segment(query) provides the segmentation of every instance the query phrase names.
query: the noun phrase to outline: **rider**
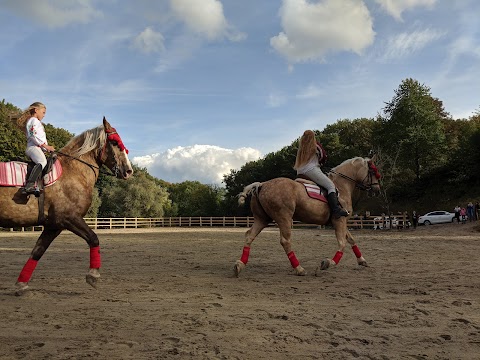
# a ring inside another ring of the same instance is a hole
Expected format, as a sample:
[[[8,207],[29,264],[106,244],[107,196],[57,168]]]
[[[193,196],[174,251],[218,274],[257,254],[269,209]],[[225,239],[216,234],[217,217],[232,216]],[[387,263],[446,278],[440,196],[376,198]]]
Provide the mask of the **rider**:
[[[21,114],[16,123],[25,128],[27,139],[26,155],[35,163],[35,165],[31,172],[24,189],[24,193],[29,194],[35,193],[39,190],[35,186],[35,182],[40,178],[42,171],[47,164],[47,161],[44,152],[51,152],[55,151],[55,147],[48,145],[48,144],[44,127],[41,122],[46,113],[46,106],[40,102],[34,102]]]
[[[303,175],[314,182],[318,185],[325,188],[328,194],[327,198],[330,209],[334,218],[338,219],[343,216],[348,216],[348,212],[339,205],[335,184],[322,172],[321,168],[325,163],[327,159],[327,155],[321,144],[316,141],[314,132],[310,130],[306,130],[300,139],[294,168],[297,172],[297,175]]]

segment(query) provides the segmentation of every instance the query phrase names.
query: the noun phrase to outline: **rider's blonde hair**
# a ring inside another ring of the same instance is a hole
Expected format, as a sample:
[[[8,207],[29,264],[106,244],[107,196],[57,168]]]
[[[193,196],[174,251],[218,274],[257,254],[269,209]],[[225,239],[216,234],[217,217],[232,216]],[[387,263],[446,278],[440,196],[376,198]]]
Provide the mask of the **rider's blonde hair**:
[[[300,139],[295,163],[294,168],[296,170],[304,165],[310,161],[312,157],[316,156],[316,144],[315,133],[310,130],[306,130]]]
[[[35,109],[40,109],[45,108],[46,110],[46,106],[43,103],[39,102],[34,102],[27,108],[20,113],[12,116],[11,117],[12,120],[17,127],[24,132],[25,130],[26,123],[30,117],[32,117],[35,112]]]

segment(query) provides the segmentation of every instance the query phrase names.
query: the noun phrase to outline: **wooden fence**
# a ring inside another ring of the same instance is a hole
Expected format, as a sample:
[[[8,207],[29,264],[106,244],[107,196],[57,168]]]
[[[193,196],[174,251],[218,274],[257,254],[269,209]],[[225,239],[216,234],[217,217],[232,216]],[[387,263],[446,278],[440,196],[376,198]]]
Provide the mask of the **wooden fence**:
[[[85,218],[87,225],[94,230],[99,229],[118,229],[141,228],[170,227],[242,227],[249,228],[253,223],[253,217],[163,217],[159,218]],[[349,229],[353,230],[370,229],[380,230],[381,229],[403,229],[409,227],[409,222],[405,215],[395,216],[391,222],[388,216],[373,216],[358,218],[349,218],[347,224]],[[10,229],[0,228],[0,230],[7,231],[43,231],[43,226],[32,226],[34,227],[11,228]],[[318,228],[319,226],[315,224],[309,224],[293,221],[293,228],[313,227]],[[276,226],[274,222],[268,226]]]

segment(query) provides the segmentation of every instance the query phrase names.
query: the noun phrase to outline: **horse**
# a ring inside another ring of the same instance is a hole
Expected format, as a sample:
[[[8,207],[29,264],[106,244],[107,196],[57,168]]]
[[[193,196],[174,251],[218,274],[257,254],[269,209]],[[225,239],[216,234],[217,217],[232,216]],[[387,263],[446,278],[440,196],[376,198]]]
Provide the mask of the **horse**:
[[[336,219],[332,216],[327,202],[320,201],[309,196],[303,183],[315,183],[299,179],[294,180],[287,178],[281,177],[262,182],[255,182],[245,187],[239,195],[238,204],[243,206],[248,198],[250,202],[250,208],[254,217],[254,224],[246,231],[242,257],[234,264],[234,273],[237,277],[246,266],[249,257],[251,245],[259,233],[273,220],[277,225],[280,231],[280,242],[294,270],[295,274],[301,276],[306,275],[306,271],[300,264],[292,248],[291,230],[294,220],[310,224],[324,225],[330,222],[333,226],[338,244],[338,250],[332,259],[324,259],[316,271],[316,275],[319,269],[324,270],[339,263],[347,242],[351,245],[359,265],[368,266],[347,227],[347,217],[341,217]],[[368,191],[372,194],[376,194],[380,192],[379,180],[381,176],[374,163],[374,159],[357,157],[344,161],[328,173],[329,178],[334,182],[338,191],[340,204],[351,214],[352,210],[352,194],[355,188]]]
[[[28,284],[38,262],[55,238],[64,230],[68,230],[85,240],[90,248],[90,264],[85,281],[95,289],[100,275],[99,270],[101,266],[100,246],[98,236],[89,227],[83,218],[91,205],[94,187],[103,165],[109,168],[118,179],[127,179],[134,173],[127,155],[128,151],[125,147],[119,135],[104,117],[102,125],[86,131],[71,139],[60,151],[56,151],[57,161],[60,161],[62,173],[55,183],[43,189],[43,202],[38,201],[34,196],[24,194],[19,186],[0,186],[0,227],[14,228],[12,227],[43,226],[43,230],[36,243],[27,262],[21,271],[16,283],[16,295],[22,295],[28,288]]]

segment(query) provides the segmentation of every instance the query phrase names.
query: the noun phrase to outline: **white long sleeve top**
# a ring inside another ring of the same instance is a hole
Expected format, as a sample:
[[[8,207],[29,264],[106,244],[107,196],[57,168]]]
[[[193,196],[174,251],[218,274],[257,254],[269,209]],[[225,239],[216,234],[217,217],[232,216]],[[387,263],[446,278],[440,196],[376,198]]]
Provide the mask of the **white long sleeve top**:
[[[36,117],[32,117],[27,121],[26,126],[27,146],[41,146],[45,144],[48,145],[45,130],[43,125]]]
[[[301,167],[297,169],[297,174],[304,174],[309,171],[316,167],[319,167],[318,158],[318,156],[313,156],[308,162]]]

